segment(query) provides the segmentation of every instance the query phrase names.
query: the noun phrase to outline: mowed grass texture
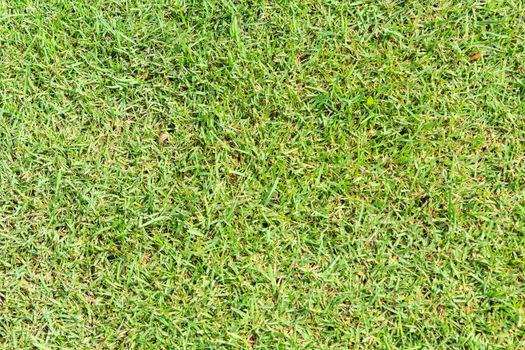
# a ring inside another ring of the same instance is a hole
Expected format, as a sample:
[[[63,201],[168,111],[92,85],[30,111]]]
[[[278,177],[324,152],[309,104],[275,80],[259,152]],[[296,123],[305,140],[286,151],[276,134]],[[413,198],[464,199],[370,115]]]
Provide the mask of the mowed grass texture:
[[[525,5],[524,1],[302,1],[18,0],[0,2],[0,348],[11,349],[516,349],[525,347]]]

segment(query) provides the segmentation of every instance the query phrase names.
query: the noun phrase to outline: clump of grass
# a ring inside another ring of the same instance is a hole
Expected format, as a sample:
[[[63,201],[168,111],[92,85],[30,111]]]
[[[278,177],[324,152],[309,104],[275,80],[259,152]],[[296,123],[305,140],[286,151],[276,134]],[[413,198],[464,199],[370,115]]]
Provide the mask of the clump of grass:
[[[522,1],[373,2],[317,1],[224,1],[52,0],[7,2],[0,4],[0,253],[2,284],[0,291],[0,345],[6,348],[240,348],[515,349],[525,346],[524,254],[525,24]]]

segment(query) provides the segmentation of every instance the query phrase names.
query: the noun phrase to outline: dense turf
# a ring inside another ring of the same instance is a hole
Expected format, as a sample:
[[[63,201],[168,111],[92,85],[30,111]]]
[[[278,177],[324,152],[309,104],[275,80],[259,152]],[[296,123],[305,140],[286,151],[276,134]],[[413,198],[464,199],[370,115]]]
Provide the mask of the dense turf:
[[[525,346],[525,3],[521,1],[418,1],[256,0],[250,1],[72,0],[7,0],[0,5],[0,347],[18,349],[204,348],[313,349],[516,349]]]

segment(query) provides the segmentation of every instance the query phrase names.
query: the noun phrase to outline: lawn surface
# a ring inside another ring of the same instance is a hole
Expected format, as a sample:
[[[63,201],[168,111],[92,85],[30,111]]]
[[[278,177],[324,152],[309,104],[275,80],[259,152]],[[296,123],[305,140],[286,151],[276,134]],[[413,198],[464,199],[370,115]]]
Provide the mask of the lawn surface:
[[[525,1],[492,1],[194,0],[9,0],[0,2],[0,348],[15,349],[520,349],[525,345]]]

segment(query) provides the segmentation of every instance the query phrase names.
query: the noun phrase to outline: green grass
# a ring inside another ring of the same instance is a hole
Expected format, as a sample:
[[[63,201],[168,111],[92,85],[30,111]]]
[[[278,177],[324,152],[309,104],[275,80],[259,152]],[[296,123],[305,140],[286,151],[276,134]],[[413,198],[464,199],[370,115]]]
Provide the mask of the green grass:
[[[525,348],[525,3],[520,0],[466,1],[222,0],[4,0],[0,4],[0,348],[15,349],[513,349]],[[170,139],[159,145],[157,137],[167,131]],[[476,53],[482,54],[480,60],[468,61]]]

